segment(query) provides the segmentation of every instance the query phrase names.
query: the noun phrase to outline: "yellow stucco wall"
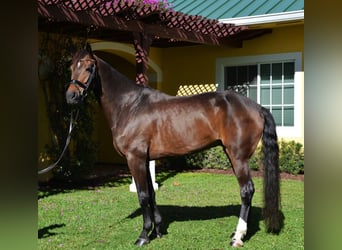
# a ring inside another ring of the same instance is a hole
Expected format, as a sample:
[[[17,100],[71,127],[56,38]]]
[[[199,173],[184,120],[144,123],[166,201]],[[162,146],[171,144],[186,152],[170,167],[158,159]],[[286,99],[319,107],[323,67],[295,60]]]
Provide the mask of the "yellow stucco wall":
[[[220,47],[212,46],[196,46],[176,48],[167,48],[160,51],[162,59],[161,63],[164,79],[161,85],[161,90],[170,94],[176,94],[180,84],[190,84],[215,83],[215,62],[217,58],[228,57],[250,56],[254,55],[279,53],[304,51],[304,32],[303,25],[298,25],[274,29],[272,33],[250,40],[243,42],[243,48]]]

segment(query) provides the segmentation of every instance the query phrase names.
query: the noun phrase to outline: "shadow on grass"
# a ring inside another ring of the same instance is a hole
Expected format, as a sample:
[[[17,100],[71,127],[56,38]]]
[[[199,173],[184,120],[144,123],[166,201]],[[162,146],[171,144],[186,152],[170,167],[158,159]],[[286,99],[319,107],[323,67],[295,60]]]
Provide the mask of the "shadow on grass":
[[[86,179],[78,181],[65,181],[53,179],[46,183],[39,183],[38,188],[38,199],[40,199],[53,195],[70,192],[72,190],[92,190],[99,186],[110,187],[117,187],[131,184],[132,182],[131,176],[128,170],[125,172],[117,173],[113,174],[109,174],[89,179]],[[160,188],[166,180],[173,177],[180,172],[173,170],[167,170],[160,172],[156,173],[156,180]]]
[[[173,222],[187,221],[198,220],[209,220],[227,217],[234,216],[238,218],[240,211],[240,205],[215,206],[195,207],[184,206],[164,205],[158,205],[163,218],[162,234],[167,234],[167,230]],[[244,241],[247,241],[255,235],[260,230],[259,223],[263,220],[262,213],[262,209],[259,207],[252,207],[248,223],[248,229],[247,234],[244,238]],[[140,208],[135,211],[126,217],[132,219],[142,215]],[[232,234],[236,228],[232,228]],[[151,239],[154,239],[153,235]],[[205,227],[205,225],[202,226]]]
[[[124,164],[99,164],[94,170],[92,174],[85,178],[79,180],[63,179],[53,178],[47,182],[38,182],[38,199],[40,199],[53,195],[61,193],[67,193],[73,190],[83,190],[87,189],[91,190],[97,187],[102,186],[113,187],[117,187],[131,184],[132,181],[128,166]],[[169,166],[165,166],[165,164],[162,166],[158,166],[156,169],[156,180],[161,187],[164,181],[176,175],[177,173],[188,170],[188,168],[182,168],[173,165]]]
[[[97,178],[89,179],[76,182],[69,182],[54,180],[52,180],[47,183],[43,183],[39,184],[38,189],[38,199],[40,199],[53,195],[61,193],[67,193],[73,190],[92,190],[100,186],[117,187],[130,184],[131,182],[131,176],[126,176],[107,175],[109,176],[104,176]]]
[[[46,238],[57,234],[58,233],[52,232],[50,231],[53,230],[57,228],[60,228],[65,226],[64,222],[63,224],[54,224],[43,228],[38,230],[38,239]]]

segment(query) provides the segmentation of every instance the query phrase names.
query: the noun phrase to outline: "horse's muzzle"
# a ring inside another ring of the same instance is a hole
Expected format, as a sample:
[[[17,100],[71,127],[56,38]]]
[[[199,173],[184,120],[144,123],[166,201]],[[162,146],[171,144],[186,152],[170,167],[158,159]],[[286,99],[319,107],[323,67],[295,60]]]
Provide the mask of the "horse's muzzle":
[[[74,90],[70,90],[66,92],[66,100],[68,104],[78,104],[80,102],[81,98],[80,94],[76,91]]]

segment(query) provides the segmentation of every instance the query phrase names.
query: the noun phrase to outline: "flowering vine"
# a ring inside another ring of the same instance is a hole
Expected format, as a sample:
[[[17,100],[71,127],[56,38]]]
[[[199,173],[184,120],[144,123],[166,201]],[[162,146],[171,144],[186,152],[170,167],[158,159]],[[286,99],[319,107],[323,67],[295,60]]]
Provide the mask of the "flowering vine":
[[[106,5],[111,5],[113,4],[114,6],[119,4],[121,3],[125,3],[137,5],[146,5],[154,7],[157,7],[161,9],[171,9],[172,7],[171,3],[168,3],[167,0],[114,0],[106,2]]]

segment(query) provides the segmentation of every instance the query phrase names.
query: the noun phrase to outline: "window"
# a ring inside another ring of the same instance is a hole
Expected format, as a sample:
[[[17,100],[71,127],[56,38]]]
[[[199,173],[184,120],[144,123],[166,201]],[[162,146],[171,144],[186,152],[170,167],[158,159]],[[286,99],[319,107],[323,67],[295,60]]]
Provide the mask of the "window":
[[[224,79],[225,89],[235,90],[247,96],[270,110],[274,117],[277,126],[294,126],[294,62],[275,62],[271,63],[262,63],[253,65],[233,66],[229,66],[225,67],[225,77]]]
[[[241,93],[252,99],[266,108],[270,110],[275,120],[277,126],[277,130],[281,130],[288,134],[282,136],[297,136],[301,128],[301,122],[302,102],[301,97],[302,81],[300,71],[301,73],[301,53],[288,53],[284,54],[280,54],[232,58],[223,58],[217,59],[216,72],[219,90],[233,90]]]
[[[228,89],[236,91],[242,93],[247,96],[252,98],[253,94],[253,89],[251,89],[251,86],[254,85],[256,86],[257,82],[257,65],[246,65],[242,66],[231,66],[225,67],[225,78],[224,82],[225,86],[225,89]]]

